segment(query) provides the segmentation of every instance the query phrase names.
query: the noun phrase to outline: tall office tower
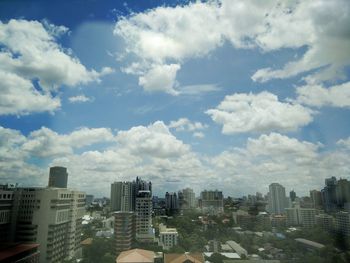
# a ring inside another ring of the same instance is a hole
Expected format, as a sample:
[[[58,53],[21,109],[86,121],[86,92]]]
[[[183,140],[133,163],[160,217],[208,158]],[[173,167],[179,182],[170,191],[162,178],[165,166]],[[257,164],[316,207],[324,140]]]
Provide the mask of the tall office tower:
[[[296,198],[296,193],[293,189],[291,192],[290,190],[290,195],[289,196],[292,202],[294,202]]]
[[[134,205],[133,201],[134,197],[134,186],[132,182],[115,182],[111,184],[111,211],[133,211],[134,209]]]
[[[196,206],[196,201],[195,194],[192,188],[186,188],[181,191],[182,193],[185,206],[185,208],[189,209],[197,207]]]
[[[72,259],[80,250],[82,219],[85,212],[85,193],[64,188],[17,188],[14,193],[13,218],[15,221],[14,241],[23,242],[35,242],[40,244],[39,248],[40,252],[40,262],[61,262],[66,259]]]
[[[348,212],[340,211],[335,214],[335,225],[337,232],[347,237],[350,237],[350,213]]]
[[[208,213],[212,215],[219,214],[224,212],[223,205],[223,196],[222,191],[215,190],[215,191],[210,190],[210,191],[205,190],[201,192],[201,200],[200,200],[202,212],[204,213]]]
[[[313,204],[313,208],[317,209],[321,209],[322,207],[322,198],[321,191],[315,190],[311,190],[310,192],[310,196],[312,204]]]
[[[336,194],[337,204],[339,208],[343,208],[345,204],[350,202],[350,183],[348,180],[344,179],[341,179],[337,181],[336,188]]]
[[[123,251],[130,250],[132,245],[132,242],[135,237],[135,216],[134,212],[126,211],[118,211],[113,213],[115,220],[114,229],[114,233],[116,245],[116,254],[118,254]]]
[[[152,227],[152,196],[151,191],[147,190],[140,190],[137,195],[136,198],[136,210],[135,208],[136,216],[136,239],[139,241],[153,241],[154,239],[154,230]]]
[[[13,207],[14,197],[14,193],[13,189],[11,189],[6,185],[0,185],[0,243],[5,242],[9,242],[11,238],[10,236],[11,224],[11,216]]]
[[[177,213],[179,210],[179,201],[176,193],[175,192],[173,193],[166,192],[165,197],[166,207],[166,211],[168,215],[172,215]]]
[[[269,212],[272,214],[283,214],[288,206],[288,199],[286,198],[285,189],[283,186],[277,183],[273,183],[269,185],[269,198],[268,202],[269,208]]]
[[[68,177],[67,168],[63,167],[56,166],[54,167],[50,167],[49,179],[48,186],[49,187],[63,188],[67,188]]]
[[[321,190],[323,207],[326,212],[332,212],[336,211],[337,207],[337,202],[336,189],[337,181],[336,177],[333,177],[325,179],[325,187]]]

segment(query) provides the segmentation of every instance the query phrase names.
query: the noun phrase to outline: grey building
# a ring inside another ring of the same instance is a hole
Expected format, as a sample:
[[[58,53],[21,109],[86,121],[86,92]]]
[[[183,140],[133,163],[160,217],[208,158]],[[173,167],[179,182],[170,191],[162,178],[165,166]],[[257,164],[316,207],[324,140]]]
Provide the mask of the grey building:
[[[50,167],[49,179],[48,186],[49,187],[63,188],[67,188],[68,178],[67,168],[63,167],[56,166],[54,167]]]

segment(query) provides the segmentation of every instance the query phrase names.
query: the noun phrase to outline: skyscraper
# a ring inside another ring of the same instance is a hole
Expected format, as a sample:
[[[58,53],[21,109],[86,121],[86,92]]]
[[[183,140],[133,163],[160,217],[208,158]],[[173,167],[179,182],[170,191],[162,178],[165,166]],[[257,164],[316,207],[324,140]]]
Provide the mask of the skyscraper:
[[[118,211],[114,213],[115,221],[114,227],[114,231],[116,246],[116,254],[118,254],[123,251],[130,250],[131,248],[132,242],[135,236],[135,216],[134,212],[122,211]]]
[[[166,192],[165,196],[166,208],[167,215],[171,215],[176,214],[179,210],[179,201],[176,193],[175,192],[173,193]]]
[[[140,241],[154,241],[154,230],[152,226],[152,196],[151,191],[147,190],[140,190],[137,195],[136,198],[136,207],[135,211],[136,215],[136,239]]]
[[[134,186],[132,182],[113,182],[111,186],[111,211],[134,211]]]
[[[290,198],[292,202],[294,202],[296,198],[296,193],[293,189],[291,192],[290,190]]]
[[[68,177],[67,168],[58,166],[54,166],[56,167],[50,167],[49,179],[48,186],[49,187],[63,188],[67,188]]]
[[[209,191],[205,190],[201,192],[201,200],[200,198],[201,208],[203,213],[215,214],[222,213],[224,212],[223,205],[223,196],[222,191],[214,190],[216,191],[211,190]]]
[[[180,194],[181,196],[181,201],[180,208],[183,209],[189,209],[194,208],[196,207],[196,203],[195,194],[191,188],[186,188],[181,191],[179,191],[178,197],[180,200]]]
[[[281,185],[277,183],[273,183],[269,185],[269,195],[268,193],[269,200],[268,198],[269,212],[272,214],[281,214],[285,212],[285,208],[289,207],[288,206],[288,201],[286,197],[285,190],[285,188]]]
[[[336,177],[333,177],[325,179],[325,187],[321,190],[323,207],[326,212],[333,212],[336,210],[337,206],[337,202],[336,189],[337,181]]]
[[[321,191],[315,190],[311,190],[310,192],[310,196],[313,206],[313,208],[320,209],[322,206],[322,198]]]

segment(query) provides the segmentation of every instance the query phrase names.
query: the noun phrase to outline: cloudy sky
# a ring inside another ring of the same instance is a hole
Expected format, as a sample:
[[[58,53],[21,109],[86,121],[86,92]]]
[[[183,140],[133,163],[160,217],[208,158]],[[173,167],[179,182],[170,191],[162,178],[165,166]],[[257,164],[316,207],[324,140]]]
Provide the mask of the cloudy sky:
[[[116,1],[79,0],[75,1],[0,1],[0,183],[18,183],[23,186],[47,185],[49,167],[53,165],[67,166],[69,173],[69,187],[80,189],[97,196],[108,196],[111,181],[131,180],[138,176],[153,182],[156,195],[190,186],[198,193],[202,189],[222,189],[226,195],[237,196],[259,192],[267,193],[269,183],[278,182],[302,195],[315,188],[320,190],[327,176],[350,177],[350,2],[346,0],[274,1],[247,0],[187,1]]]

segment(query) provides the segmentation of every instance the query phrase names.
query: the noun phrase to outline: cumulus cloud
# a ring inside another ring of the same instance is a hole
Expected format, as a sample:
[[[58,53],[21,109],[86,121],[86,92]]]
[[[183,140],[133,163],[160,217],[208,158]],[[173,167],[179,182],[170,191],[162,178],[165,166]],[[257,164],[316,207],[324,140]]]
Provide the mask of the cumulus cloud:
[[[11,183],[20,181],[27,185],[47,185],[48,168],[41,168],[31,162],[32,157],[38,160],[51,160],[50,165],[61,165],[67,167],[69,172],[69,186],[99,195],[104,194],[108,195],[110,188],[110,183],[116,180],[133,180],[137,175],[153,182],[155,193],[166,192],[170,177],[178,188],[192,186],[197,192],[204,189],[222,189],[225,194],[237,196],[242,194],[253,193],[257,191],[266,192],[271,182],[279,182],[289,189],[298,187],[298,193],[306,193],[312,188],[322,186],[325,178],[335,174],[339,176],[348,176],[350,171],[349,158],[350,151],[343,151],[342,147],[349,144],[347,138],[339,141],[333,151],[324,151],[322,144],[303,141],[277,133],[264,134],[257,137],[248,138],[245,144],[239,147],[227,146],[226,150],[217,155],[212,156],[194,153],[191,148],[171,134],[167,126],[161,120],[149,125],[133,127],[128,130],[118,132],[116,136],[112,135],[108,129],[81,128],[66,134],[60,134],[46,128],[39,129],[26,136],[15,130],[0,127],[0,175],[3,181]],[[111,142],[99,148],[81,148],[99,142]]]
[[[222,132],[225,134],[231,134],[243,132],[248,132],[283,131],[292,131],[297,129],[310,123],[313,119],[311,110],[300,105],[287,102],[280,102],[277,96],[268,92],[262,92],[258,94],[253,94],[237,93],[232,95],[226,96],[224,100],[219,104],[217,108],[207,110],[206,114],[210,115],[213,121],[222,125],[223,125]]]
[[[202,124],[201,122],[191,122],[189,119],[185,118],[179,118],[179,119],[175,121],[171,121],[168,126],[169,128],[173,128],[177,131],[191,131],[202,130],[208,127],[206,124]]]
[[[22,150],[33,156],[46,157],[55,157],[68,155],[73,153],[75,149],[101,142],[112,142],[114,139],[114,137],[110,130],[105,128],[94,128],[90,129],[85,127],[80,129],[76,130],[69,134],[65,134],[61,135],[54,131],[46,127],[42,127],[41,129],[31,132],[28,137],[26,141],[22,146]]]
[[[298,59],[286,63],[281,69],[267,68],[260,69],[251,77],[255,81],[264,82],[274,78],[286,78],[315,69],[316,73],[308,76],[308,81],[318,82],[341,76],[341,72],[350,61],[350,40],[349,36],[350,12],[349,2],[345,0],[327,1],[323,0],[311,1],[243,1],[218,0],[205,2],[196,2],[174,7],[159,7],[140,13],[135,13],[127,17],[121,17],[116,24],[114,34],[124,38],[127,47],[126,52],[135,55],[140,60],[133,65],[138,65],[138,72],[133,71],[136,75],[143,74],[149,70],[149,65],[153,63],[161,65],[174,61],[181,65],[187,59],[206,56],[227,41],[231,43],[233,47],[249,49],[259,48],[265,52],[275,51],[284,48],[295,48],[306,47],[306,52]]]
[[[127,148],[131,153],[138,155],[148,155],[152,157],[166,158],[177,157],[182,155],[186,153],[190,150],[189,146],[185,144],[172,135],[167,126],[161,121],[158,121],[146,127],[144,126],[140,126],[134,127],[127,131],[122,131],[118,132],[117,136],[117,140],[119,144],[123,147]]]
[[[224,177],[227,183],[238,186],[234,189],[240,193],[242,188],[246,189],[241,193],[254,193],[258,190],[267,192],[269,183],[278,182],[285,186],[287,190],[297,188],[299,193],[303,193],[307,194],[310,189],[315,188],[321,188],[325,178],[329,177],[335,174],[338,176],[348,176],[348,172],[350,168],[349,164],[345,161],[349,154],[337,150],[331,151],[321,151],[322,147],[321,143],[313,143],[300,140],[276,133],[271,133],[262,135],[256,138],[248,138],[246,145],[243,147],[229,149],[209,160],[220,177]]]
[[[337,145],[344,147],[348,149],[350,149],[350,137],[349,137],[345,139],[341,139],[337,141]]]
[[[88,70],[77,58],[73,56],[71,50],[66,50],[58,44],[56,38],[67,32],[68,29],[62,26],[55,26],[45,21],[43,22],[11,19],[9,22],[5,23],[0,22],[0,43],[3,47],[0,52],[0,72],[1,76],[4,81],[0,86],[0,90],[2,94],[0,98],[0,114],[23,114],[31,112],[48,111],[52,111],[60,107],[60,99],[51,95],[62,85],[71,86],[75,86],[88,83],[94,81],[100,81],[100,76],[111,73],[111,68],[103,68],[101,72],[93,70]],[[35,88],[35,80],[40,87],[40,89]],[[15,94],[22,94],[21,98],[16,98]]]
[[[309,84],[299,87],[298,86],[296,90],[297,94],[297,101],[300,103],[316,107],[328,106],[337,107],[350,107],[350,81],[342,84],[328,87],[327,88],[320,84],[319,85],[315,84],[313,85]]]
[[[78,96],[73,96],[68,98],[69,102],[72,103],[78,103],[91,102],[95,99],[92,97],[88,97],[84,95],[76,95]]]
[[[181,68],[179,64],[171,64],[169,65],[155,65],[147,72],[139,78],[139,85],[143,87],[145,91],[153,92],[158,91],[163,91],[172,95],[178,95],[178,91],[174,89],[176,85],[175,80],[177,71]]]

